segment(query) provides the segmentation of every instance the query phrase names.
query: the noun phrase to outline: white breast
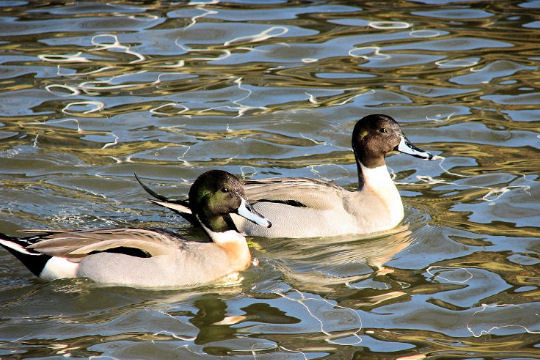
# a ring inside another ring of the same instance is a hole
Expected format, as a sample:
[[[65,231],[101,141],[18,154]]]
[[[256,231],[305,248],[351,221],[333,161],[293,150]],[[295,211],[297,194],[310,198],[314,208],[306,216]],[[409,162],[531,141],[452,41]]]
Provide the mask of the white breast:
[[[379,200],[386,210],[378,215],[386,218],[386,222],[396,225],[402,220],[404,215],[403,206],[399,192],[391,178],[386,165],[384,165],[374,168],[366,168],[361,163],[362,172],[364,179],[364,189],[362,190],[374,195]]]

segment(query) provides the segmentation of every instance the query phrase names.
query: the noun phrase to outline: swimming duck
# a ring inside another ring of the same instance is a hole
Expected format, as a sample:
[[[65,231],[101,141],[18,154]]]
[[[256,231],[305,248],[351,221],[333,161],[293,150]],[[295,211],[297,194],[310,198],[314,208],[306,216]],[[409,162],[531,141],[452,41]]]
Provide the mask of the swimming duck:
[[[255,211],[247,201],[242,184],[234,175],[218,170],[211,170],[200,175],[189,190],[190,210],[193,218],[204,230],[212,242],[202,242],[186,241],[167,231],[159,230],[124,228],[97,230],[65,231],[52,231],[37,235],[20,238],[0,234],[0,244],[19,259],[33,273],[41,278],[49,280],[63,278],[86,277],[98,283],[137,287],[165,287],[169,288],[190,286],[210,282],[226,275],[244,270],[251,265],[251,255],[244,236],[239,233],[231,217],[232,213],[267,228],[272,224]]]
[[[352,146],[356,160],[358,175],[358,190],[350,191],[326,181],[296,177],[274,178],[244,181],[244,186],[247,195],[254,208],[266,216],[273,224],[272,228],[257,227],[236,216],[232,217],[238,230],[250,236],[269,237],[286,237],[290,238],[338,236],[352,234],[367,234],[392,229],[400,223],[404,216],[404,211],[400,195],[388,172],[385,162],[385,155],[394,150],[420,158],[429,160],[434,159],[433,155],[415,146],[405,137],[400,126],[392,117],[381,114],[371,114],[357,121],[352,134]],[[168,198],[152,191],[138,179],[144,189],[157,199],[152,202],[172,209],[193,223],[188,201]]]

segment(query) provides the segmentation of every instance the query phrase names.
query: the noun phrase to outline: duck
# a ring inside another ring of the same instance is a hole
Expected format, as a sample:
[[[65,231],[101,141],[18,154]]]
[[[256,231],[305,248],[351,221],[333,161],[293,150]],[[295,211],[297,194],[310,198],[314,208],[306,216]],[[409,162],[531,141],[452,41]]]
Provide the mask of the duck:
[[[17,258],[35,275],[45,280],[68,278],[88,278],[98,284],[148,288],[177,288],[203,285],[246,269],[253,263],[245,237],[238,230],[232,219],[233,214],[264,227],[271,227],[270,221],[255,210],[248,202],[242,184],[236,176],[221,170],[210,170],[200,175],[190,188],[188,196],[192,217],[207,235],[210,241],[202,242],[184,240],[170,231],[141,228],[124,228],[66,231],[48,231],[23,237],[15,237],[0,233],[0,244]]]
[[[350,235],[364,235],[383,232],[395,228],[404,219],[404,210],[400,195],[390,175],[385,162],[385,156],[394,151],[431,161],[437,157],[413,145],[406,137],[397,121],[390,116],[383,114],[370,114],[357,121],[352,132],[352,148],[356,161],[358,177],[358,185],[356,190],[350,191],[328,181],[299,177],[270,178],[244,181],[244,187],[248,198],[255,210],[265,215],[274,225],[270,228],[258,227],[236,215],[232,217],[237,229],[247,236],[273,238],[295,238],[326,237]],[[178,213],[189,221],[193,222],[188,200],[171,198],[158,194],[147,186],[137,177],[140,184],[153,198],[151,201],[158,205],[166,207]]]

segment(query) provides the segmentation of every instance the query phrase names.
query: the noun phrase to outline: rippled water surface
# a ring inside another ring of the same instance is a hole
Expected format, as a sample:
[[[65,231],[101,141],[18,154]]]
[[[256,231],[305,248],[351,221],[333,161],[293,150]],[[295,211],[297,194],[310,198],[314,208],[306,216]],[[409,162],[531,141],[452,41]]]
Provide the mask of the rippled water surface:
[[[231,281],[190,290],[160,291],[99,287],[86,280],[44,282],[33,277],[16,259],[0,248],[0,358],[115,358],[190,359],[234,357],[252,359],[536,358],[540,353],[539,241],[540,237],[540,100],[538,63],[540,59],[540,1],[470,1],[434,0],[404,1],[243,1],[221,2],[65,2],[0,1],[0,231],[13,235],[23,228],[95,228],[117,226],[164,227],[192,237],[201,236],[174,214],[146,202],[147,196],[133,178],[133,171],[158,192],[181,197],[201,172],[218,167],[243,177],[300,176],[327,179],[352,190],[358,180],[349,138],[356,119],[371,113],[385,113],[399,120],[410,140],[445,159],[429,162],[395,153],[386,159],[405,203],[404,227],[396,234],[370,239],[250,239],[250,248],[260,262]]]

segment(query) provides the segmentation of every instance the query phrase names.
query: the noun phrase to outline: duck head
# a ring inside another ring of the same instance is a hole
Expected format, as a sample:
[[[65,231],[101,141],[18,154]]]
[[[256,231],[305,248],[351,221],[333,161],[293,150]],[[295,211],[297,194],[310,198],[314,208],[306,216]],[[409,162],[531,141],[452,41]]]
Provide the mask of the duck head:
[[[235,213],[261,226],[270,227],[271,225],[270,221],[254,210],[247,200],[242,183],[233,175],[227,172],[219,170],[211,170],[200,175],[189,190],[189,202],[192,212],[198,219],[206,230],[216,233],[229,231],[230,230],[237,231],[230,214]]]
[[[357,161],[358,165],[362,164],[364,167],[373,168],[385,165],[385,155],[394,150],[420,158],[429,160],[433,159],[433,155],[415,146],[405,137],[400,126],[392,117],[381,114],[373,114],[364,117],[356,123],[353,131],[352,140],[352,145]]]

